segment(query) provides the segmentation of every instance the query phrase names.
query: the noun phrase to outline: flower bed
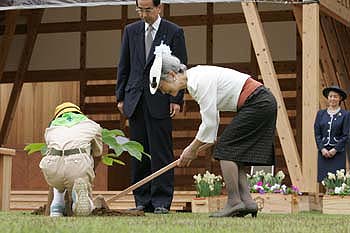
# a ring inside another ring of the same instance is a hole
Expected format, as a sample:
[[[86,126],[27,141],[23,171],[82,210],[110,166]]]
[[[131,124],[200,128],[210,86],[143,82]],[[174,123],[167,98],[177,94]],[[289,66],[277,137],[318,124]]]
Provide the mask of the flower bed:
[[[265,213],[295,213],[301,211],[309,210],[309,200],[306,196],[301,197],[298,188],[294,186],[288,187],[281,183],[285,177],[284,173],[280,171],[274,176],[270,173],[266,173],[263,171],[259,171],[252,175],[247,175],[249,185],[251,194],[253,198],[257,203],[260,212]]]
[[[217,176],[206,171],[204,175],[199,174],[194,176],[196,191],[197,189],[197,197],[192,200],[191,205],[193,213],[203,213],[214,212],[219,210],[223,208],[226,202],[227,196],[220,196],[224,184],[221,176]]]
[[[344,168],[340,170],[337,170],[335,174],[329,172],[322,182],[322,184],[326,190],[326,194],[322,198],[322,213],[329,214],[350,214],[350,172],[345,172]]]

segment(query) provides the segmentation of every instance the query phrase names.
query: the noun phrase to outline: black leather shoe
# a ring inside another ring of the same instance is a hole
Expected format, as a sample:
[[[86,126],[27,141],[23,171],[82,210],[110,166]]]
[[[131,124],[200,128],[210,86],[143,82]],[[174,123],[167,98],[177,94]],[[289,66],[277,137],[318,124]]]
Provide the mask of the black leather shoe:
[[[144,211],[145,210],[145,206],[141,205],[136,206],[138,207],[128,209],[128,210],[133,211]]]
[[[168,214],[169,211],[167,211],[169,210],[163,207],[156,207],[154,211],[154,214]]]

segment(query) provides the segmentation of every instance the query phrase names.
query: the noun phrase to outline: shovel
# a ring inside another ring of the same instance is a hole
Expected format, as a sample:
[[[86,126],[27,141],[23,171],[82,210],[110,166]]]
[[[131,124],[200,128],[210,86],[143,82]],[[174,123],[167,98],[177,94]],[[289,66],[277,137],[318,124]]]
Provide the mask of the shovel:
[[[123,191],[116,195],[106,200],[107,204],[109,204],[113,201],[122,197],[126,195],[130,192],[149,182],[150,181],[166,172],[171,169],[172,169],[177,166],[178,163],[180,159],[178,159],[164,167],[150,175],[141,180],[125,189]],[[197,153],[210,147],[214,144],[208,144],[203,145],[199,148]]]

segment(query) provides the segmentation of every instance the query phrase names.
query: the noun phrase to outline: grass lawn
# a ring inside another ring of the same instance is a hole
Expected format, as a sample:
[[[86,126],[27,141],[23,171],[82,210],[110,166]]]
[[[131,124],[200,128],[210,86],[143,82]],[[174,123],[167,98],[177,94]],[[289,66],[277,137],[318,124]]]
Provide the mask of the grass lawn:
[[[315,212],[286,215],[268,214],[259,214],[255,220],[250,217],[240,218],[223,218],[217,219],[209,218],[207,214],[177,213],[171,213],[167,215],[160,215],[148,214],[144,217],[72,217],[54,218],[32,215],[28,212],[0,212],[0,233],[34,233],[38,232],[57,233],[63,232],[64,233],[88,233],[92,232],[101,233],[107,233],[111,232],[116,233],[133,232],[138,233],[149,232],[154,233],[159,232],[164,233],[168,232],[191,233],[201,233],[208,232],[212,233],[221,232],[249,233],[266,232],[276,232],[280,233],[284,232],[327,233],[350,233],[350,216],[342,215],[326,215]]]

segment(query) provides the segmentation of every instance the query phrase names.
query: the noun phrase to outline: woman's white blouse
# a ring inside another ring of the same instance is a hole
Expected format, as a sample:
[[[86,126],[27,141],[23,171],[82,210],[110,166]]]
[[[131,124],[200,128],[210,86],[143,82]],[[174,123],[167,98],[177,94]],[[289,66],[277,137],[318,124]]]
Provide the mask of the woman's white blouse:
[[[199,141],[207,143],[213,143],[216,139],[220,120],[219,111],[230,111],[237,112],[237,103],[242,89],[245,82],[250,76],[231,69],[213,66],[196,66],[186,71],[187,77],[188,78],[187,87],[189,93],[196,101],[199,104],[202,121],[196,136]]]

